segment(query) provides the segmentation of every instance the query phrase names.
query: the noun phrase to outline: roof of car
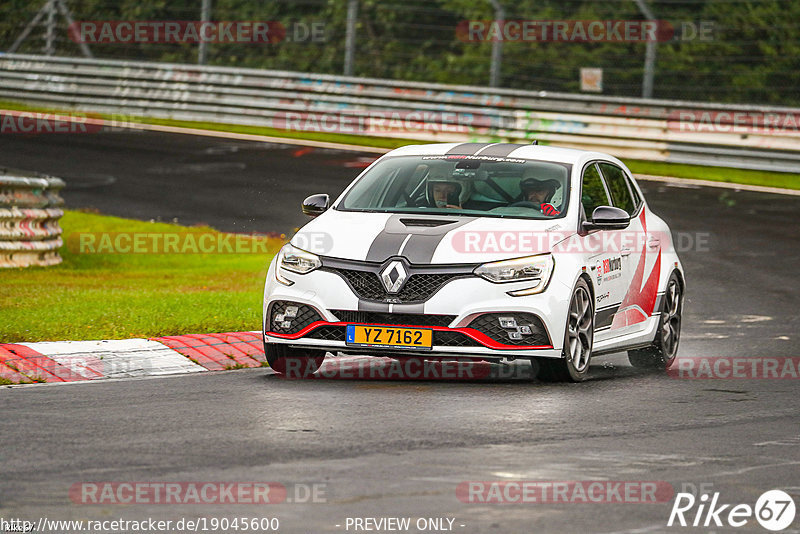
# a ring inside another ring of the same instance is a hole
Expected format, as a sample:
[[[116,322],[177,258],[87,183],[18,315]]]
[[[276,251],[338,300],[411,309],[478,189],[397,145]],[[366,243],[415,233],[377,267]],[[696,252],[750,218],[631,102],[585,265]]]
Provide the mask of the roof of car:
[[[438,144],[408,145],[391,151],[388,155],[393,156],[402,156],[417,155],[421,156],[442,155],[464,155],[475,156],[486,155],[535,160],[552,161],[573,164],[595,158],[610,159],[614,158],[602,153],[569,148],[527,144],[497,143],[436,143]]]

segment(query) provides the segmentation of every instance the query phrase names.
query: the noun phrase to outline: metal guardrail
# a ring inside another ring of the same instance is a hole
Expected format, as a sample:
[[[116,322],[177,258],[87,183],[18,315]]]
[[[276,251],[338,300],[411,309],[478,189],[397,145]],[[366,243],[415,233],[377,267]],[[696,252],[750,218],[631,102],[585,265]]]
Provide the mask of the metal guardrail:
[[[0,169],[0,268],[56,265],[62,261],[57,250],[64,244],[61,237],[62,231],[58,221],[63,214],[63,201],[58,193],[66,185],[60,178],[44,177],[29,177],[19,173]]]
[[[599,150],[630,158],[800,173],[800,127],[782,129],[736,128],[722,119],[733,114],[800,118],[800,108],[733,105],[551,93],[362,78],[238,68],[22,55],[0,55],[0,98],[68,109],[192,121],[207,121],[282,128],[340,132],[432,141],[523,141],[535,138],[544,144]],[[327,130],[318,123],[322,117],[339,117],[339,124]]]

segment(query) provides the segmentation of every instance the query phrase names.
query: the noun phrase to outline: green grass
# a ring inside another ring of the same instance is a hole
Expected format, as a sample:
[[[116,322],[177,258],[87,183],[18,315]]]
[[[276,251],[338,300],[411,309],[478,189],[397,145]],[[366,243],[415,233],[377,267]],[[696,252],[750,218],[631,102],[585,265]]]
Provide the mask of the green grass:
[[[636,174],[648,174],[652,175],[699,179],[723,182],[794,189],[800,189],[800,175],[796,174],[717,167],[635,160],[623,160],[632,172]]]
[[[159,119],[146,117],[138,118],[134,120],[147,124],[230,132],[286,138],[309,140],[392,149],[411,144],[419,144],[428,143],[432,141],[425,141],[397,138],[375,137],[360,135],[319,132],[303,132],[266,127],[207,122],[184,121],[168,119]]]
[[[321,132],[301,132],[267,127],[208,122],[165,119],[125,115],[125,120],[147,124],[238,133],[286,138],[299,139],[392,149],[407,145],[424,143],[424,141],[396,138],[387,138],[358,135]],[[32,106],[27,104],[0,100],[0,108],[11,110],[69,114],[75,111],[37,106]],[[106,119],[120,121],[123,117],[106,114],[91,113],[92,115]]]
[[[80,254],[74,234],[81,232],[219,233],[208,227],[184,227],[172,224],[143,222],[83,212],[67,211],[61,220],[65,241],[71,244],[60,249],[64,262],[54,267],[0,270],[0,342],[111,339],[197,333],[255,330],[260,328],[261,304],[266,268],[280,242],[278,238],[270,238],[268,252],[251,253],[187,254]]]
[[[741,169],[639,160],[623,160],[634,173],[697,179],[742,184],[795,189],[800,189],[800,174]],[[145,117],[125,117],[130,120],[147,124],[239,133],[297,139],[302,139],[391,149],[410,144],[419,144],[433,142],[398,138],[388,138],[346,134],[318,132],[299,132],[265,127],[206,122],[186,121]],[[0,108],[31,111],[69,113],[68,111],[32,106],[18,102],[0,101]],[[108,119],[114,118],[106,114],[96,114]]]

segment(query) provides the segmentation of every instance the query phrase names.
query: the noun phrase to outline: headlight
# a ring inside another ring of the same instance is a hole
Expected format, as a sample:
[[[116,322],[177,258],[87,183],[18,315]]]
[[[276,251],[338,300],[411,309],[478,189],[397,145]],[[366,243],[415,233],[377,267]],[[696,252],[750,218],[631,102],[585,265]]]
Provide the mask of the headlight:
[[[520,296],[538,293],[546,288],[553,271],[554,261],[551,254],[538,255],[489,263],[480,266],[475,269],[473,273],[495,283],[501,283],[521,281],[530,281],[534,283],[531,287],[508,293],[513,296]]]
[[[297,248],[288,243],[281,248],[278,254],[277,263],[275,273],[276,279],[281,283],[285,285],[291,285],[295,283],[281,276],[281,268],[291,272],[299,274],[306,274],[316,269],[321,266],[321,262],[318,256]]]

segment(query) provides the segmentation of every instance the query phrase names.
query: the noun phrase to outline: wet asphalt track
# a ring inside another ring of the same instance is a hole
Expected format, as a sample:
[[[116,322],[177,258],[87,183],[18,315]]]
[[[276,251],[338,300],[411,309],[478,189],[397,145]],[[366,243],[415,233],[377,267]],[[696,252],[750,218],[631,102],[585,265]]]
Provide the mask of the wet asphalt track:
[[[454,492],[459,482],[473,480],[664,480],[679,490],[683,484],[711,484],[723,503],[752,503],[767,489],[784,488],[800,506],[800,389],[796,380],[681,380],[632,370],[623,354],[595,359],[589,383],[554,386],[525,380],[476,383],[334,380],[284,381],[262,370],[101,383],[4,388],[0,393],[0,517],[76,519],[278,516],[282,532],[343,532],[347,516],[452,517],[456,532],[709,532],[702,528],[666,528],[671,504],[570,504],[486,505],[461,503]],[[0,139],[0,164],[64,176],[71,186],[64,195],[70,207],[95,207],[102,212],[143,219],[158,218],[190,224],[205,222],[232,231],[286,231],[304,222],[297,205],[308,193],[340,191],[358,171],[368,155],[173,135],[121,134]],[[689,284],[680,354],[684,356],[798,356],[800,294],[796,277],[800,199],[792,197],[642,182],[650,204],[688,244],[698,231],[708,247],[682,251]],[[66,491],[76,481],[123,481],[268,481],[327,484],[327,503],[256,506],[75,506]],[[752,521],[738,532],[766,532]]]

